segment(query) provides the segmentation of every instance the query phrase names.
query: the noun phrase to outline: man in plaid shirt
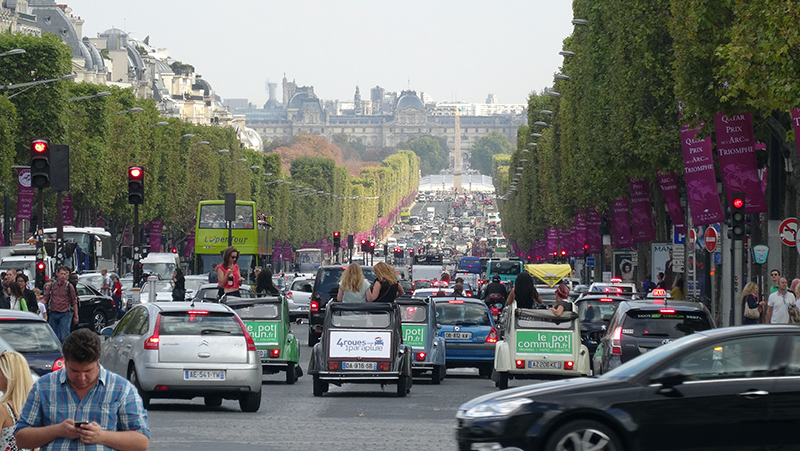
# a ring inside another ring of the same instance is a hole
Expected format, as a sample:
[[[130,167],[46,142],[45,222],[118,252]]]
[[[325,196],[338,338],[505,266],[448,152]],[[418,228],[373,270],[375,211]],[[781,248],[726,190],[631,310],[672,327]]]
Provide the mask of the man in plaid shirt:
[[[95,333],[87,329],[81,329],[70,334],[63,343],[64,368],[41,377],[34,385],[22,409],[15,431],[17,443],[20,448],[32,449],[40,446],[42,451],[53,450],[110,450],[131,451],[146,450],[149,446],[150,433],[142,401],[135,387],[127,380],[102,368],[99,363],[101,348],[100,339]]]

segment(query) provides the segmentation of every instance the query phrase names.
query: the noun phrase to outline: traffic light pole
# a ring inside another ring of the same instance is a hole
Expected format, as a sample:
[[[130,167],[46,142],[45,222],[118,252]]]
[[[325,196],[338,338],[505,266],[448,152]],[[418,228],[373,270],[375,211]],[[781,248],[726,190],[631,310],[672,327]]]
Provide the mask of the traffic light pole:
[[[729,319],[729,326],[740,325],[743,312],[741,298],[743,278],[743,245],[744,241],[739,239],[734,239],[732,244],[733,270],[733,282],[731,286],[732,290],[731,315]]]
[[[38,190],[39,199],[37,207],[37,217],[36,240],[36,252],[37,258],[44,262],[43,235],[43,189],[38,187],[37,192]],[[23,235],[25,232],[23,230]]]
[[[135,287],[139,286],[141,275],[139,269],[139,264],[141,252],[139,224],[139,217],[138,204],[134,204],[134,222],[133,233],[134,237],[133,242],[133,273],[134,285]]]
[[[57,191],[56,206],[56,244],[55,248],[56,264],[59,267],[63,265],[65,261],[64,248],[63,214],[62,193],[61,191]],[[73,269],[77,271],[78,262],[76,260],[76,268]]]

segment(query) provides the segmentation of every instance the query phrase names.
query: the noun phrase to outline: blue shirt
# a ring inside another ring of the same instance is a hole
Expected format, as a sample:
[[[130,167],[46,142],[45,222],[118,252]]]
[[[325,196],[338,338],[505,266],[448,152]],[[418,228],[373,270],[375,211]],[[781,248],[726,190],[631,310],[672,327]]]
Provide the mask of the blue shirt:
[[[120,431],[135,430],[150,438],[150,432],[147,422],[147,413],[135,388],[130,382],[118,375],[107,371],[101,365],[98,382],[81,401],[67,380],[66,368],[42,376],[34,385],[23,407],[16,425],[16,432],[29,426],[39,427],[62,423],[68,418],[77,421],[97,422],[103,430]],[[79,440],[72,440],[65,438],[60,438],[40,448],[42,451],[53,450],[112,450],[108,446],[85,444]]]

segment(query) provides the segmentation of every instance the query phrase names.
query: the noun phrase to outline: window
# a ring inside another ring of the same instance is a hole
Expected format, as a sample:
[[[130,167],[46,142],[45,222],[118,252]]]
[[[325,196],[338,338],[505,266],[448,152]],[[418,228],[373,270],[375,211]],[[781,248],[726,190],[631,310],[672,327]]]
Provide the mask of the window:
[[[400,305],[401,313],[401,318],[403,323],[425,323],[427,320],[427,311],[424,306],[414,305]]]
[[[20,353],[53,353],[60,352],[59,345],[56,337],[47,324],[43,321],[26,321],[15,320],[11,321],[3,321],[4,324],[0,328],[0,336],[15,350]]]
[[[791,342],[789,348],[789,355],[787,369],[787,376],[800,376],[800,337],[796,336],[791,338]]]
[[[725,342],[706,346],[680,359],[675,366],[687,375],[690,380],[708,380],[759,377],[763,377],[768,375],[771,359],[778,337],[774,336],[736,338]]]
[[[264,304],[258,304],[250,305],[240,308],[237,306],[233,307],[241,319],[280,319],[280,305],[273,303],[266,303]]]
[[[331,320],[332,325],[338,327],[373,328],[387,328],[391,324],[390,320],[390,316],[388,312],[365,311],[337,311],[333,312]]]
[[[210,312],[199,310],[193,311],[161,313],[160,334],[165,335],[192,335],[223,334],[234,336],[243,336],[243,330],[236,318],[233,314],[222,312]]]
[[[453,304],[441,302],[436,304],[436,316],[438,324],[451,325],[490,325],[488,310],[485,305],[469,303],[457,304]]]

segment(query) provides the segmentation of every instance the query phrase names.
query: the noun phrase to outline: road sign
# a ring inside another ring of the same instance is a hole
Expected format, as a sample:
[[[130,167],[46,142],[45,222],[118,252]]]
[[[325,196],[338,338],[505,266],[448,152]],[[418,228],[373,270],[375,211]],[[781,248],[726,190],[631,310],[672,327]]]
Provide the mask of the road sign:
[[[685,234],[678,233],[673,226],[673,244],[679,245],[683,245],[685,242]]]
[[[717,252],[715,253],[714,254],[714,264],[718,265],[722,264],[722,254],[718,252]]]
[[[796,247],[796,235],[798,226],[797,222],[797,218],[791,217],[782,221],[779,227],[779,236],[782,243],[787,246],[792,247]]]
[[[714,227],[708,227],[705,232],[704,240],[706,249],[710,252],[714,252],[717,246],[718,236],[717,232]]]
[[[587,257],[586,261],[586,265],[589,266],[595,266],[595,257]]]
[[[688,235],[690,248],[694,248],[696,241],[697,235],[696,237],[696,232],[694,229],[690,229]]]

